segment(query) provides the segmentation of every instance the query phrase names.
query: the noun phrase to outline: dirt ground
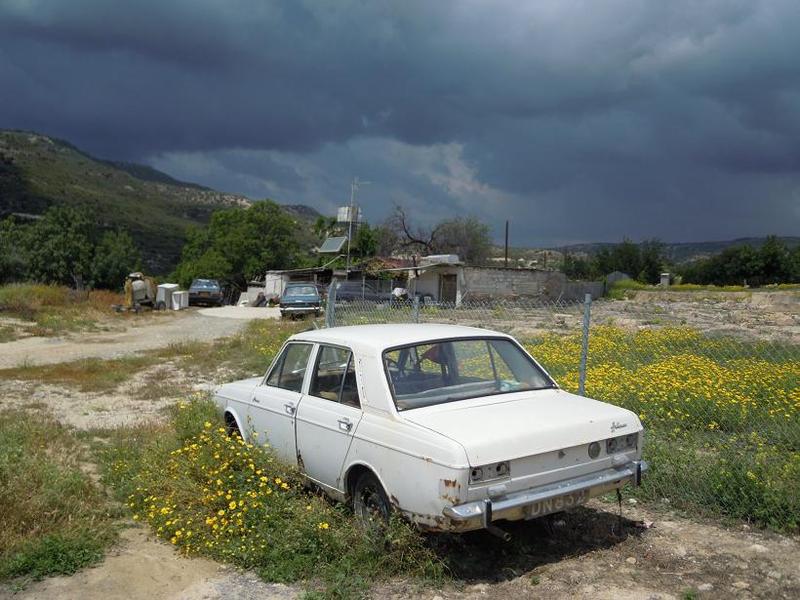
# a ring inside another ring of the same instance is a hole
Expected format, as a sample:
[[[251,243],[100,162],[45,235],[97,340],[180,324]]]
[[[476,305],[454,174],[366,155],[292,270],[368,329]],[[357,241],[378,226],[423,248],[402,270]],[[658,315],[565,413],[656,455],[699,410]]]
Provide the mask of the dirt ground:
[[[376,598],[427,598],[434,600],[462,598],[659,598],[730,598],[800,598],[800,539],[757,530],[741,524],[728,527],[674,513],[667,505],[645,506],[625,500],[621,520],[616,505],[595,501],[584,507],[552,519],[507,525],[516,541],[510,545],[484,532],[430,539],[430,543],[452,568],[454,581],[437,590],[400,580],[378,585],[371,595]],[[130,521],[118,544],[101,564],[70,577],[53,577],[19,590],[0,586],[0,598],[21,600],[75,598],[90,600],[133,598],[142,600],[288,598],[300,597],[303,587],[266,584],[250,573],[241,572],[204,559],[186,559]],[[77,429],[110,428],[163,418],[164,408],[190,391],[207,389],[226,374],[210,373],[204,380],[188,379],[174,364],[168,363],[147,369],[112,393],[83,393],[69,388],[32,382],[0,381],[0,410],[11,406],[50,413]],[[244,322],[237,318],[218,318],[192,310],[166,322],[104,335],[57,340],[58,350],[47,351],[47,344],[41,345],[43,363],[70,360],[82,355],[109,358],[128,351],[137,338],[147,338],[147,344],[170,344],[188,330],[207,339],[233,334]],[[139,389],[155,380],[168,381],[168,390],[149,399],[140,399]],[[0,364],[15,355],[10,343],[0,345]]]
[[[800,292],[793,291],[771,292],[671,292],[637,291],[632,298],[625,300],[600,299],[593,302],[591,308],[591,325],[610,324],[632,331],[644,328],[671,326],[690,327],[711,335],[730,335],[745,340],[761,340],[800,344]],[[533,337],[548,332],[573,333],[581,331],[584,310],[583,303],[532,309],[513,309],[492,311],[461,311],[458,317],[460,323],[507,331],[521,338]]]
[[[84,334],[72,334],[61,337],[30,337],[0,344],[0,369],[16,367],[22,364],[35,365],[50,364],[88,358],[110,359],[142,351],[165,347],[172,344],[190,341],[209,341],[234,334],[251,318],[280,318],[279,310],[275,308],[220,307],[212,309],[195,309],[138,319],[119,317],[120,321],[114,322],[114,317],[109,317],[110,331]],[[125,323],[128,327],[121,327],[119,323]]]
[[[710,334],[727,335],[795,343],[800,343],[800,292],[664,292],[640,291],[630,300],[616,301],[600,300],[592,305],[592,323],[611,323],[628,328],[637,328],[645,326],[682,325],[692,327]]]
[[[666,599],[701,598],[747,598],[794,599],[800,596],[800,544],[798,540],[745,528],[726,528],[681,517],[664,510],[643,508],[625,503],[621,520],[614,505],[596,502],[546,522],[508,524],[508,530],[526,542],[526,551],[509,554],[507,543],[481,532],[443,540],[431,540],[452,563],[463,563],[454,573],[455,581],[439,589],[400,580],[377,586],[371,593],[372,598],[480,599],[556,598],[613,599]],[[19,592],[0,588],[1,600],[45,600],[68,598],[87,600],[139,599],[146,600],[288,599],[302,596],[302,587],[265,583],[253,575],[203,559],[180,557],[166,544],[152,538],[147,531],[139,526],[124,530],[121,542],[101,564],[70,577],[55,577],[33,584]]]

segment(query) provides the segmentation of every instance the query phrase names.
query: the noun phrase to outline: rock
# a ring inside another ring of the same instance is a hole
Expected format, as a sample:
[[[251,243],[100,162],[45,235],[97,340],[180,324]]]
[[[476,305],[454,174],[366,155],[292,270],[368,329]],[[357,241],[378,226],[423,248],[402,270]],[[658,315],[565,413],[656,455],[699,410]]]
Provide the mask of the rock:
[[[629,498],[628,501],[629,504],[634,505],[638,504],[638,501],[634,498]]]
[[[750,584],[746,582],[742,581],[737,581],[732,584],[732,586],[738,589],[746,589],[750,587]]]
[[[439,595],[435,595],[432,599],[433,600],[444,600],[444,598],[443,597]]]
[[[701,584],[697,587],[698,591],[704,592],[712,590],[714,586],[710,583],[705,583]]]
[[[762,545],[758,544],[752,544],[749,548],[749,550],[760,553],[766,553],[769,551],[768,548]]]
[[[771,578],[776,580],[781,579],[782,576],[780,572],[773,570],[772,570],[767,573],[767,577]]]
[[[626,560],[627,563],[632,565],[636,564],[637,560],[635,557],[630,557],[626,558]]]
[[[680,557],[683,557],[687,555],[687,550],[684,546],[680,545],[678,545],[675,549],[675,554]]]

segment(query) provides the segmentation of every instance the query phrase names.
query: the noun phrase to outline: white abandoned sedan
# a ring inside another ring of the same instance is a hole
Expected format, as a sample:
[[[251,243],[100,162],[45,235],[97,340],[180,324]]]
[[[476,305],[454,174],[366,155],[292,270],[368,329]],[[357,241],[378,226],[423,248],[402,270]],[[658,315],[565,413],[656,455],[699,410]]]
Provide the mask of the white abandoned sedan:
[[[589,498],[631,483],[638,486],[647,465],[642,459],[643,428],[637,416],[630,411],[563,391],[528,353],[509,335],[481,329],[448,325],[406,324],[339,327],[295,334],[285,344],[265,376],[225,384],[214,395],[228,425],[249,440],[268,441],[279,459],[299,467],[308,478],[335,499],[352,502],[356,514],[366,518],[378,513],[385,517],[394,509],[422,527],[442,531],[464,531],[482,528],[508,538],[492,521],[530,519],[579,505]]]

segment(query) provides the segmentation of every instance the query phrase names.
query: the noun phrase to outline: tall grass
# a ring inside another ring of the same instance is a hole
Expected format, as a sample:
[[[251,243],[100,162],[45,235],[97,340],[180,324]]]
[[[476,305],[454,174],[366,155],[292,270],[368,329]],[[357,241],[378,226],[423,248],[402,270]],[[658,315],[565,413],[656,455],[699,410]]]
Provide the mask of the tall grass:
[[[34,327],[28,332],[36,335],[55,335],[63,332],[93,329],[104,314],[108,314],[112,304],[120,304],[124,301],[121,294],[105,290],[78,291],[62,286],[33,283],[17,283],[0,286],[0,313],[34,323]]]
[[[55,574],[70,574],[101,559],[105,548],[117,537],[112,522],[113,512],[104,494],[80,468],[82,449],[69,432],[56,423],[38,415],[33,419],[25,413],[12,411],[0,414],[0,536],[0,581],[19,577],[36,579]]]

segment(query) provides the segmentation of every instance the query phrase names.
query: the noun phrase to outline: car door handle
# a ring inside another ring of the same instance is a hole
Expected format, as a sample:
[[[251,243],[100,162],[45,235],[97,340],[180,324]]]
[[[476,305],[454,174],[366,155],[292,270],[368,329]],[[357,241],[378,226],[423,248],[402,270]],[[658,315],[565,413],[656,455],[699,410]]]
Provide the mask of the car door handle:
[[[291,404],[288,403],[284,405],[285,411],[286,413],[290,415],[294,415],[295,413],[295,405]]]
[[[343,431],[348,432],[352,429],[352,424],[350,420],[346,418],[338,419],[339,429]]]
[[[260,403],[260,401],[258,397],[254,396],[252,398],[252,402],[256,403]]]

